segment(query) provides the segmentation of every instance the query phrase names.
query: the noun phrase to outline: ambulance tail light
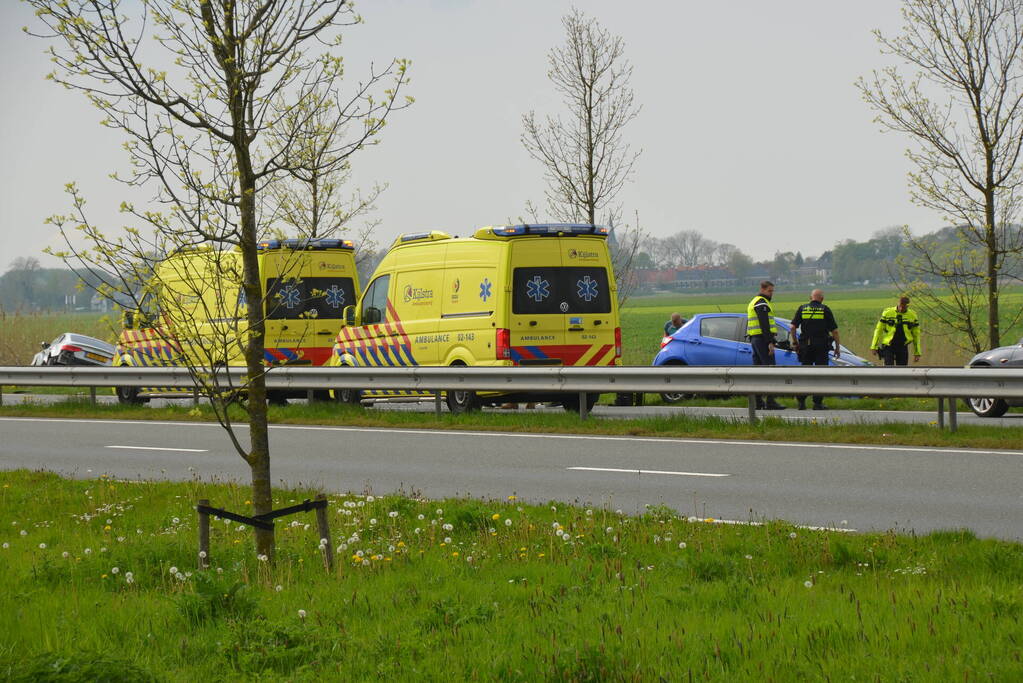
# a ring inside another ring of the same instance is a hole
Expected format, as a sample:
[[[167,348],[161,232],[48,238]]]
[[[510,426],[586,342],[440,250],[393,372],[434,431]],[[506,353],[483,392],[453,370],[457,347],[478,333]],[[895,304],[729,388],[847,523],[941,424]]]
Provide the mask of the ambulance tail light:
[[[75,353],[76,352],[81,352],[82,350],[81,348],[70,344],[65,344],[60,347],[60,350],[63,351]]]
[[[496,329],[496,342],[495,346],[496,350],[496,358],[499,360],[510,360],[512,356],[511,354],[510,329]]]
[[[621,358],[622,354],[622,333],[620,327],[615,327],[615,358]]]

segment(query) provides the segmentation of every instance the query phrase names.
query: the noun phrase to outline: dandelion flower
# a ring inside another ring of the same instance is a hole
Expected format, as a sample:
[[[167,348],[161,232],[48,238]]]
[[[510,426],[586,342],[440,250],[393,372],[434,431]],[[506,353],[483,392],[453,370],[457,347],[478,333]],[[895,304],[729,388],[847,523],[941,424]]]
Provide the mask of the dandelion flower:
[[[417,526],[414,530],[414,534],[418,534],[417,535],[421,533],[421,529],[418,527]]]
[[[456,551],[452,553],[453,558],[454,557],[458,557],[459,556],[459,552]]]
[[[125,573],[125,578],[128,582],[132,581],[134,577],[133,572],[129,571]]]
[[[397,518],[399,514],[397,511],[390,511],[388,514],[390,518]]]
[[[186,577],[185,576],[185,575],[179,572],[174,576],[180,581],[184,581]]]
[[[170,566],[169,572],[171,575],[175,575],[178,573],[178,569],[176,566],[172,566],[171,568]]]
[[[173,517],[172,519],[172,523],[175,524],[179,524],[180,521],[178,517]],[[110,521],[111,520],[108,520],[108,524]]]
[[[612,527],[607,527],[604,531],[608,534],[612,534],[614,530],[613,529]]]
[[[267,562],[269,557],[265,554],[260,554],[257,559],[262,562]]]
[[[203,550],[199,551],[198,555],[200,559],[204,559],[208,556],[207,555],[206,551],[201,551]]]
[[[327,538],[321,538],[319,544],[322,548],[323,547],[327,546],[329,542]]]
[[[698,518],[694,516],[690,516],[689,515],[688,520],[690,523],[694,523],[698,521]]]
[[[388,547],[388,551],[393,553],[395,550],[395,546],[393,545],[389,545]]]
[[[362,562],[362,566],[368,566],[370,565],[370,561],[367,559],[363,559]]]
[[[678,545],[679,549],[684,549],[687,547],[687,543],[685,542],[680,542]]]
[[[118,567],[113,567],[111,570],[111,574],[117,575],[120,571]]]
[[[70,553],[68,551],[64,551],[61,556],[65,559],[69,558],[70,557]]]
[[[369,524],[372,526],[377,524],[377,519],[373,518],[372,517],[369,521]]]
[[[299,608],[298,613],[299,618],[304,619],[306,618],[307,614],[305,610],[304,609],[300,609]]]
[[[557,529],[558,529],[562,526],[556,521],[552,523],[552,528]]]
[[[107,520],[106,518],[106,524],[109,525],[113,523],[113,520],[108,518]]]
[[[4,542],[2,545],[3,550],[4,549],[8,549],[10,547],[9,544],[10,543]]]
[[[47,547],[48,546],[44,543],[40,543],[39,545],[39,549],[45,550]]]
[[[439,516],[443,514],[443,510],[439,508],[437,510],[436,508],[435,514],[437,514]]]
[[[453,530],[453,525],[449,523],[445,523],[442,527],[445,531],[449,531]]]
[[[790,539],[794,539],[798,537],[797,536],[796,532],[790,532],[789,537]]]
[[[217,567],[216,571],[218,574],[222,574],[224,570],[223,569],[222,567]]]
[[[510,501],[514,501],[517,500],[517,496],[515,495],[509,495],[507,499]]]
[[[91,554],[92,552],[91,548],[85,548],[84,550],[84,554],[87,555]]]
[[[283,586],[282,585],[278,585],[274,587],[276,592],[280,592],[283,590]]]
[[[504,524],[508,527],[512,526],[512,520],[510,519],[505,519]]]
[[[492,520],[496,520],[500,519],[500,515],[499,513],[495,513],[491,516]]]
[[[366,501],[370,503],[371,503],[375,501],[375,497],[371,495],[369,495],[366,497]]]
[[[592,516],[593,514],[593,510],[591,509],[587,509],[585,512],[586,516]]]
[[[20,531],[20,535],[23,536],[27,536],[28,532],[24,529]]]
[[[360,550],[357,550],[355,554],[357,557],[362,558],[364,555],[364,551]]]
[[[453,540],[449,537],[445,537],[443,542],[446,544],[450,544],[452,541]]]
[[[421,513],[417,516],[418,521],[419,520],[423,520],[425,519],[425,515]]]
[[[814,586],[813,585],[812,581],[808,580],[804,582],[804,586],[807,588],[811,588]]]

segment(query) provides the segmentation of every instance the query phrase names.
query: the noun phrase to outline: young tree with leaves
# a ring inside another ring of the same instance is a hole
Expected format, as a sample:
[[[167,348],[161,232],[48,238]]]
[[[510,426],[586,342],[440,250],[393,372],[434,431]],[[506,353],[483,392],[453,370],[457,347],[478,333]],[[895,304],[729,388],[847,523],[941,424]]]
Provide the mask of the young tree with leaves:
[[[109,237],[85,217],[84,200],[73,186],[74,212],[53,219],[66,234],[79,229],[91,246],[76,252],[87,264],[108,271],[107,293],[147,279],[147,263],[183,247],[206,244],[238,251],[241,292],[245,302],[242,353],[246,368],[248,444],[231,439],[251,470],[254,514],[268,513],[272,506],[264,356],[264,306],[258,256],[264,192],[303,163],[298,152],[302,129],[287,124],[289,112],[295,107],[326,114],[326,124],[339,128],[350,122],[360,123],[329,152],[334,159],[347,157],[365,146],[379,132],[388,114],[403,103],[397,98],[406,81],[406,61],[394,60],[383,71],[374,71],[348,98],[340,95],[343,65],[339,52],[341,30],[362,21],[344,0],[143,0],[129,4],[114,0],[28,0],[46,29],[32,32],[53,42],[48,52],[57,66],[50,78],[85,95],[105,116],[103,123],[124,133],[133,171],[121,181],[132,187],[144,186],[155,192],[154,209],[125,202],[121,208],[145,228],[125,227],[123,236]],[[257,552],[273,555],[273,533],[256,530]],[[391,82],[380,97],[375,92],[385,80]]]
[[[967,330],[970,337],[979,338],[973,316],[980,304],[979,296],[986,297],[988,345],[1000,345],[999,297],[1004,265],[1023,251],[1020,231],[1011,225],[1019,210],[1021,180],[1020,156],[1023,133],[1023,0],[902,0],[905,23],[902,33],[892,38],[874,31],[883,52],[907,63],[913,75],[906,76],[894,65],[857,81],[865,101],[879,113],[876,120],[884,129],[908,134],[916,145],[906,153],[916,168],[909,175],[912,197],[918,204],[938,211],[960,228],[962,242],[957,249],[936,253],[929,242],[915,239],[906,231],[910,256],[901,262],[900,279],[904,286],[939,281],[960,300],[949,307],[943,302],[941,289],[927,284],[916,289],[915,301],[956,328]]]

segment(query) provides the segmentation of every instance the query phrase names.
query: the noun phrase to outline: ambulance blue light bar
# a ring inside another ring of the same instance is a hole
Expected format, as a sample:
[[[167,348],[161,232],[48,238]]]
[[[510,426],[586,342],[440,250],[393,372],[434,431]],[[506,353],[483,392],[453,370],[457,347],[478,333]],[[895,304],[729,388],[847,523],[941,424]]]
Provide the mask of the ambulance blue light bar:
[[[493,234],[500,236],[511,236],[532,234],[541,235],[574,234],[584,234],[607,235],[609,231],[606,226],[597,226],[589,224],[552,223],[550,224],[527,224],[511,226],[497,227],[493,228]]]
[[[258,249],[263,250],[286,248],[296,250],[316,250],[339,249],[354,250],[354,243],[350,240],[318,238],[314,239],[303,239],[292,238],[284,240],[272,239],[261,241],[257,246]]]

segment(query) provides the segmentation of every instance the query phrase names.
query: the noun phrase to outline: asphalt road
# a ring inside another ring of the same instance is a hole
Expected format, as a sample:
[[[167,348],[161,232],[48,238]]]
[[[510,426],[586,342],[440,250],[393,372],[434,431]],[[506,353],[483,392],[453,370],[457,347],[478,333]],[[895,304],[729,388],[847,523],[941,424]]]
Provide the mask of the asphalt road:
[[[937,421],[936,402],[934,411],[878,410],[859,410],[797,411],[793,400],[781,399],[789,408],[783,411],[759,411],[760,416],[777,418],[796,423],[809,421],[853,424],[916,423],[928,424]],[[597,405],[592,414],[594,418],[629,419],[686,415],[700,417],[712,416],[740,420],[747,420],[747,408],[713,406],[655,406],[625,407]],[[1011,412],[1000,418],[979,418],[960,402],[958,409],[958,424],[1004,427],[1008,426],[1023,427],[1023,412]],[[427,413],[435,411],[434,404],[432,400],[419,402],[376,403],[366,409],[386,411],[406,411]],[[6,394],[2,397],[5,405],[30,402],[35,403],[53,403],[66,400],[66,395],[50,394]],[[518,407],[519,412],[563,412],[562,407],[541,405],[528,411],[523,404]],[[154,407],[185,402],[190,399],[151,399],[149,405]],[[104,403],[115,403],[117,398],[109,395],[98,395],[97,400]],[[488,407],[485,411],[506,413],[511,411]],[[305,399],[292,399],[293,402],[301,402]]]
[[[512,493],[532,502],[562,500],[638,512],[647,504],[667,504],[684,514],[728,520],[785,519],[798,524],[868,530],[930,530],[967,527],[982,535],[1023,541],[1023,451],[1002,451],[566,435],[547,435],[279,425],[271,429],[274,482],[290,485],[309,485],[330,491],[371,490],[377,494],[410,489],[432,498],[460,495],[503,499]],[[106,473],[120,478],[187,479],[195,475],[247,481],[247,469],[217,425],[186,423],[0,418],[0,469],[43,468],[83,478]]]

